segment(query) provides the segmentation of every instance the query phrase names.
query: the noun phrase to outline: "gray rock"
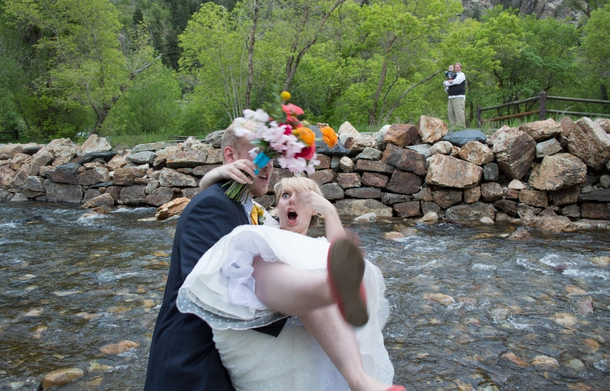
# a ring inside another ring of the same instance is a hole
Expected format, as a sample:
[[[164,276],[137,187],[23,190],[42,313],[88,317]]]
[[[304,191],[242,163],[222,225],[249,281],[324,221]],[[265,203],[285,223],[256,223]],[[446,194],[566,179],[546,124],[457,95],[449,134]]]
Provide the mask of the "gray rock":
[[[429,144],[417,144],[419,145],[415,145],[404,147],[407,149],[409,149],[421,154],[426,158],[430,157],[432,155],[430,152],[431,145]]]
[[[486,181],[498,181],[499,179],[499,168],[497,164],[495,163],[488,163],[483,166],[483,179]]]
[[[479,130],[475,129],[466,129],[464,130],[451,133],[444,136],[441,140],[450,142],[454,145],[461,147],[472,141],[477,141],[486,144],[487,137],[484,133]]]
[[[331,156],[344,156],[350,153],[350,149],[346,148],[341,139],[337,140],[337,144],[331,149],[322,139],[323,135],[317,126],[313,125],[308,125],[309,128],[315,132],[316,138],[316,152],[320,154]]]
[[[156,143],[152,143],[140,144],[134,147],[131,151],[131,153],[136,153],[146,151],[155,151],[166,148],[168,143],[164,142],[154,142]]]
[[[583,194],[580,196],[580,200],[583,201],[607,202],[610,202],[610,189],[599,189],[597,190],[593,190],[587,193],[588,194]]]
[[[465,204],[453,206],[447,209],[445,213],[447,218],[462,223],[478,223],[483,217],[487,217],[495,221],[495,210],[493,205],[480,202],[476,202],[471,204]]]
[[[155,159],[156,154],[154,152],[150,151],[141,151],[143,152],[138,152],[129,154],[126,158],[129,162],[139,165],[142,164],[147,164],[152,165]]]

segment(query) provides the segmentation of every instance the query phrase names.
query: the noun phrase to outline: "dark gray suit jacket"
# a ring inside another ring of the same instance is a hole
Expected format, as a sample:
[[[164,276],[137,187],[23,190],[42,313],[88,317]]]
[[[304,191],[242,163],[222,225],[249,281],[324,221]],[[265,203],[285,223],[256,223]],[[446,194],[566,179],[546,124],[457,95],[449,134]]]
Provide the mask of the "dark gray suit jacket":
[[[240,225],[249,224],[249,220],[241,205],[229,199],[224,193],[225,189],[216,183],[193,198],[184,210],[178,222],[175,234],[169,273],[162,305],[159,312],[152,339],[145,386],[146,391],[192,390],[227,391],[234,390],[212,340],[212,331],[208,324],[195,315],[181,313],[175,305],[179,289],[202,255],[222,237]],[[258,331],[277,336],[286,320],[262,328]]]

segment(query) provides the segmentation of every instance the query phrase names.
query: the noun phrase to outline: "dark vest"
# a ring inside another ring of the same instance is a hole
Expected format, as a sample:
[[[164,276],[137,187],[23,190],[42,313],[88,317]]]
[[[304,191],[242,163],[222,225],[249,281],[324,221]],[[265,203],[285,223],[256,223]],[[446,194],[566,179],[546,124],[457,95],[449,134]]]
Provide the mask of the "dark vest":
[[[461,95],[465,95],[466,91],[466,81],[465,79],[462,83],[458,84],[453,84],[448,87],[448,95],[450,96]]]

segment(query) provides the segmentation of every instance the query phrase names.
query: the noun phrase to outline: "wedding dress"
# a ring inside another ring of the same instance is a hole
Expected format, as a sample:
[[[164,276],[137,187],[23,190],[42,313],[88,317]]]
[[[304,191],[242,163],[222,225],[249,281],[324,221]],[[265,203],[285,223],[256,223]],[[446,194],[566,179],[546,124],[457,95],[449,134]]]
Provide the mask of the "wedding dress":
[[[347,384],[319,345],[296,318],[290,318],[277,338],[250,329],[267,325],[287,316],[273,311],[260,302],[254,293],[255,282],[252,276],[252,258],[257,255],[269,262],[283,262],[299,268],[315,272],[325,272],[330,243],[324,238],[314,238],[273,227],[244,225],[238,227],[219,241],[203,255],[180,289],[177,304],[180,311],[197,315],[206,321],[213,329],[215,343],[236,390],[254,391],[263,390],[325,390],[329,391],[348,390]],[[384,345],[382,330],[389,316],[389,302],[384,298],[385,284],[379,268],[366,260],[364,280],[369,317],[367,324],[355,329],[364,368],[369,375],[383,382],[391,384],[395,373]]]

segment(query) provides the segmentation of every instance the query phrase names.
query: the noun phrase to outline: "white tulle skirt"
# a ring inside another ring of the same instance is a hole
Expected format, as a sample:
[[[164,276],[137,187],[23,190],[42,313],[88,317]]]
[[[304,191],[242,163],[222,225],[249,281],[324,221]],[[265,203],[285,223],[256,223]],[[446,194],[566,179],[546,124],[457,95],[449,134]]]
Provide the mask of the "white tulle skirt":
[[[329,244],[325,238],[313,238],[272,227],[243,225],[238,227],[219,241],[203,255],[180,289],[177,304],[180,311],[197,315],[206,321],[214,330],[214,340],[236,390],[254,391],[261,390],[326,390],[331,391],[348,390],[346,382],[318,344],[295,318],[290,318],[277,338],[251,330],[286,317],[267,308],[254,294],[255,281],[252,275],[252,258],[258,255],[267,262],[282,262],[301,269],[325,273]],[[385,286],[381,272],[375,265],[366,261],[364,280],[370,319],[366,325],[355,329],[364,367],[368,374],[385,383],[392,383],[394,371],[384,344],[382,330],[389,316],[389,302],[384,298]]]

